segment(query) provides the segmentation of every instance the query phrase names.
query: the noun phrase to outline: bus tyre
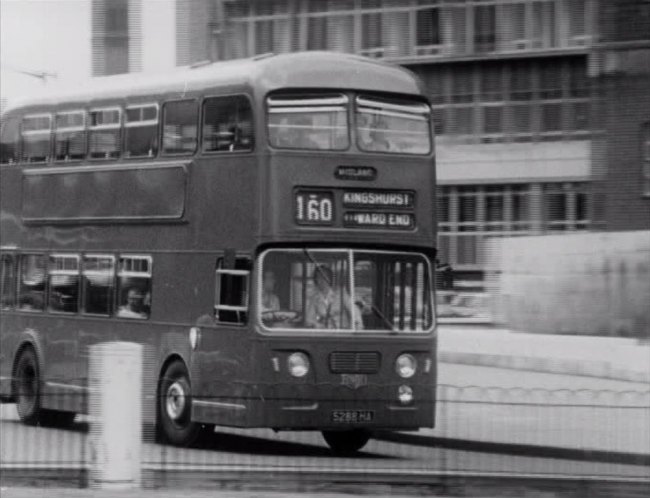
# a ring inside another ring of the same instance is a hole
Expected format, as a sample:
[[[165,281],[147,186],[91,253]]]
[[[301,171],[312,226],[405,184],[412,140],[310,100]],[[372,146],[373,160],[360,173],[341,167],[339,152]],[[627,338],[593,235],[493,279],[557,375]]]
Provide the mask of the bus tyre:
[[[31,425],[40,425],[52,427],[69,427],[73,422],[77,413],[71,412],[45,409],[41,407],[41,381],[36,354],[32,348],[28,347],[21,352],[16,365],[14,377],[15,381],[14,389],[17,411],[20,419],[23,423]]]
[[[364,429],[353,429],[355,430],[343,431],[322,431],[323,437],[333,452],[338,455],[349,455],[355,453],[365,446],[369,440],[371,435],[370,432]]]
[[[176,360],[168,365],[159,383],[158,408],[158,434],[161,440],[178,446],[189,446],[195,441],[201,430],[201,424],[191,422],[191,392],[189,378],[186,367],[183,362]]]
[[[19,418],[24,423],[30,425],[35,425],[39,423],[42,410],[40,406],[40,397],[41,383],[37,358],[34,351],[30,346],[21,351],[20,355],[16,363],[14,374],[14,390],[16,402],[16,406]]]

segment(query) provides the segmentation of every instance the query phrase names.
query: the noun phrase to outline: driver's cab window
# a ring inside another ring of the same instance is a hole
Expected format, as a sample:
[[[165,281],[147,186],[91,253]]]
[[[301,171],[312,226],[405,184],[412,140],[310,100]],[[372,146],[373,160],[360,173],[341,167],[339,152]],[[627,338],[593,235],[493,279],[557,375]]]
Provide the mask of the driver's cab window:
[[[341,251],[271,251],[264,256],[261,273],[260,294],[260,313],[263,324],[268,328],[317,329],[342,330],[358,330],[363,328],[359,308],[354,304],[350,286],[351,282],[349,253]]]

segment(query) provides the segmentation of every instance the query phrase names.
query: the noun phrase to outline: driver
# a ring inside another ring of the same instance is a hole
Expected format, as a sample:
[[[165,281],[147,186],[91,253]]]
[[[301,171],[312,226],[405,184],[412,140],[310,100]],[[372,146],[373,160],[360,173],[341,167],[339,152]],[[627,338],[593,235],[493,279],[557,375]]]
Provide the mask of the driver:
[[[263,275],[261,311],[262,319],[267,326],[272,327],[277,327],[276,323],[284,322],[295,317],[295,313],[290,311],[282,311],[280,305],[280,301],[275,291],[276,278],[274,272],[270,270],[266,270]]]
[[[356,331],[364,328],[358,308],[352,305],[349,294],[343,289],[337,289],[333,287],[333,272],[328,266],[320,265],[315,268],[313,277],[315,286],[314,291],[308,298],[305,322],[308,327],[331,329],[349,329],[352,324]]]

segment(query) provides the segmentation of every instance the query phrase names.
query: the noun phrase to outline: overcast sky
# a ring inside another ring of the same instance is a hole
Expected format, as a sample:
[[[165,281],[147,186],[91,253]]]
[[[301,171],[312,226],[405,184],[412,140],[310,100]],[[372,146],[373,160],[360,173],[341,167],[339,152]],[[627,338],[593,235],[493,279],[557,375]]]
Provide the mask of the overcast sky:
[[[10,102],[20,97],[28,97],[47,88],[40,79],[20,73],[20,71],[47,72],[56,74],[56,78],[50,79],[47,85],[56,86],[79,82],[90,77],[91,40],[90,35],[90,14],[91,0],[0,0],[0,96]]]

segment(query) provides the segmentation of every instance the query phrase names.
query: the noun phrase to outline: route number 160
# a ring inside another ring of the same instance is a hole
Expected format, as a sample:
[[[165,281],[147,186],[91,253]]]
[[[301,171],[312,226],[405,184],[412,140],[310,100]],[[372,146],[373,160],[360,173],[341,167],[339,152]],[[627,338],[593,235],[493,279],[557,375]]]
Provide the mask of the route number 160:
[[[332,194],[328,192],[318,192],[298,191],[295,197],[295,213],[296,221],[300,224],[328,225],[332,224],[334,215],[333,200]]]

